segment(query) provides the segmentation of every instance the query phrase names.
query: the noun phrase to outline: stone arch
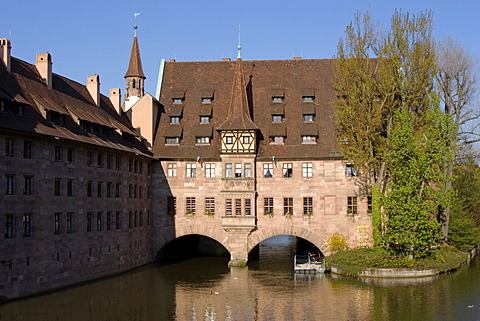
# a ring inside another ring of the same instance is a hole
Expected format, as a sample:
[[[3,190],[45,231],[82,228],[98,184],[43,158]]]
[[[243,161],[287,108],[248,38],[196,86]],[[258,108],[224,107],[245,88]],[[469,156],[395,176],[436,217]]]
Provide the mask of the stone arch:
[[[269,228],[267,227],[263,227],[259,229],[254,232],[249,236],[248,241],[247,249],[248,253],[256,246],[261,242],[271,237],[281,235],[290,235],[299,237],[306,240],[310,242],[318,248],[326,256],[328,252],[328,246],[325,240],[325,238],[309,229],[300,226],[290,225],[288,226],[278,226]]]
[[[216,241],[222,245],[230,254],[231,248],[229,242],[229,235],[222,229],[218,229],[214,227],[210,226],[206,224],[195,224],[197,225],[178,226],[176,230],[175,237],[171,239],[173,240],[183,236],[192,235],[196,234],[197,235],[208,237]]]

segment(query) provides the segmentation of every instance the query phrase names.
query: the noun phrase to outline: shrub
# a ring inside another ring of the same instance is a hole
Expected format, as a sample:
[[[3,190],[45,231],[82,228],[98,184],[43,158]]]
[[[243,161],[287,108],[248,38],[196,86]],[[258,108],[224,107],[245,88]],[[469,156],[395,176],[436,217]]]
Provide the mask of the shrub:
[[[348,249],[347,240],[348,237],[340,234],[338,233],[334,233],[330,238],[329,243],[328,241],[330,251],[334,252],[343,251]]]

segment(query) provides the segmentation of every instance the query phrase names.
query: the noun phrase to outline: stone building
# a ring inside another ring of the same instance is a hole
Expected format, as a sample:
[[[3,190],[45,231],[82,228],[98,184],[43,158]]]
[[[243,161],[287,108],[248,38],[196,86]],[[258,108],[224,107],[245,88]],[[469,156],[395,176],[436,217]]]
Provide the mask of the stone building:
[[[12,57],[9,39],[0,39],[0,172],[4,183],[0,192],[0,212],[4,233],[0,246],[0,296],[11,298],[40,292],[128,270],[154,261],[165,245],[178,238],[189,235],[206,236],[222,244],[231,255],[230,265],[245,265],[250,252],[262,241],[272,236],[286,234],[300,237],[312,243],[324,254],[328,253],[328,240],[335,232],[348,236],[350,246],[371,244],[370,196],[359,187],[355,168],[342,158],[337,146],[330,102],[334,98],[332,61],[313,59],[250,61],[224,59],[210,62],[162,62],[156,97],[144,92],[145,75],[142,68],[138,40],[135,35],[126,75],[126,92],[123,105],[120,88],[111,89],[109,98],[100,93],[100,76],[88,76],[86,86],[52,72],[51,54],[38,54],[35,65]]]

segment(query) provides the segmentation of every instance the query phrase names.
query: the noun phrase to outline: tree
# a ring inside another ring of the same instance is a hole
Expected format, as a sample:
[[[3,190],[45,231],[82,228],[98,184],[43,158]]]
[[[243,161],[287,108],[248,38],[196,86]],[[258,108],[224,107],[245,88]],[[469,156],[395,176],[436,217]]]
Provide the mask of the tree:
[[[456,157],[459,150],[466,145],[480,141],[480,133],[477,129],[478,123],[473,121],[480,119],[480,114],[478,110],[472,109],[470,105],[473,101],[478,89],[478,75],[474,59],[466,50],[462,45],[450,38],[447,39],[437,44],[437,54],[438,70],[436,76],[436,81],[439,94],[443,104],[443,112],[452,116],[455,126],[455,130],[449,142],[451,146],[451,161],[445,166],[446,182],[445,190],[450,190],[452,186],[454,163]],[[449,228],[450,212],[450,208],[448,207],[441,212],[440,220],[442,223],[442,231],[443,239],[447,241]]]
[[[390,176],[394,173],[388,168],[392,166],[388,161],[388,151],[391,140],[390,134],[394,121],[395,112],[399,109],[409,112],[414,132],[421,131],[426,125],[426,119],[432,107],[433,77],[435,72],[434,45],[432,34],[432,16],[430,12],[422,13],[417,16],[412,16],[397,11],[392,17],[390,28],[386,33],[372,24],[369,12],[361,15],[357,12],[354,21],[347,26],[345,38],[339,41],[334,86],[337,98],[333,103],[338,133],[338,143],[345,157],[369,174],[373,200],[372,220],[374,243],[380,245],[387,229],[388,213],[382,209],[380,200],[387,194]],[[377,58],[371,59],[370,54],[375,54]]]

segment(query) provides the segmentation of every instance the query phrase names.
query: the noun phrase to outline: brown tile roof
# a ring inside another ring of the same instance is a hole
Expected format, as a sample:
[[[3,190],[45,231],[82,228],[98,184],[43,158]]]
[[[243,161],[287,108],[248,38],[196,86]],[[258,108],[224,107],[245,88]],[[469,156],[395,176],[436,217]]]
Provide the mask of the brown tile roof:
[[[130,58],[129,65],[126,73],[124,76],[125,78],[130,77],[139,77],[144,79],[146,78],[143,72],[143,70],[141,60],[139,47],[137,37],[135,36],[133,40],[132,48]]]
[[[126,141],[122,136],[122,132],[134,136],[139,136],[124,115],[118,115],[108,98],[102,95],[100,99],[100,107],[96,106],[85,86],[74,81],[56,74],[52,74],[52,89],[48,89],[38,73],[34,65],[12,57],[12,72],[8,73],[2,64],[0,64],[0,91],[17,103],[25,104],[25,117],[20,117],[11,112],[0,114],[0,129],[20,131],[57,137],[96,145],[114,149],[133,152],[145,155],[151,155],[145,146],[139,142]],[[80,119],[112,129],[113,135],[105,135],[101,133],[86,133],[79,125]],[[56,112],[63,115],[67,115],[65,125],[54,125],[45,119],[46,110]]]
[[[247,105],[254,125],[259,128],[258,136],[259,140],[257,158],[286,157],[290,158],[317,157],[338,157],[332,109],[329,102],[335,97],[332,85],[333,75],[332,59],[303,59],[301,60],[278,60],[242,61],[242,74],[246,75],[246,97]],[[218,129],[231,128],[234,119],[228,114],[232,101],[232,89],[240,73],[238,62],[222,61],[212,61],[210,62],[166,62],[161,91],[160,102],[163,108],[153,150],[157,156],[168,158],[193,158],[197,157],[219,159],[221,146]],[[165,113],[169,114],[173,107],[172,96],[176,91],[182,91],[184,95],[183,113],[181,119],[183,129],[182,138],[178,146],[165,146],[165,130],[170,125]],[[213,129],[213,135],[210,145],[197,145],[195,139],[196,127],[202,126],[199,119],[205,105],[201,101],[202,93],[206,90],[214,90],[215,96],[211,104],[211,125]],[[285,129],[286,137],[284,144],[269,144],[269,134],[282,133]],[[317,144],[302,144],[301,136],[309,134],[318,135]],[[283,124],[272,123],[272,114],[283,114]],[[307,112],[315,115],[313,123],[305,123],[302,116]],[[303,102],[302,96],[314,95],[314,102]],[[272,103],[272,96],[283,97],[283,101],[279,103]]]

